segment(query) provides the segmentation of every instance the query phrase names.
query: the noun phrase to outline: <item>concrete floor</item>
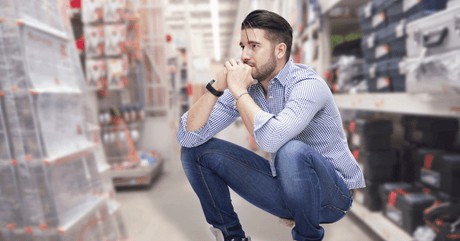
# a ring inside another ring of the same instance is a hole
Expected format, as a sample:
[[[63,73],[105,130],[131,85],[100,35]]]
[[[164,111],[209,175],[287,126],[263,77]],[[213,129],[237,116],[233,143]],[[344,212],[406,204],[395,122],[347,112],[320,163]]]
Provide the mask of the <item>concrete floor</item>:
[[[210,241],[216,240],[209,230],[210,225],[206,223],[199,201],[192,189],[182,169],[179,158],[179,146],[177,145],[171,155],[167,160],[164,171],[153,183],[151,187],[117,190],[117,199],[122,202],[121,212],[130,238],[134,241]],[[240,218],[241,223],[247,235],[251,236],[253,241],[287,241],[292,240],[291,229],[280,223],[279,219],[253,206],[232,192],[233,205]],[[324,241],[370,241],[379,239],[362,227],[352,215],[348,214],[345,218],[333,224],[324,225],[325,231]],[[242,125],[234,125],[217,136],[244,146],[250,146],[246,138],[248,134]]]

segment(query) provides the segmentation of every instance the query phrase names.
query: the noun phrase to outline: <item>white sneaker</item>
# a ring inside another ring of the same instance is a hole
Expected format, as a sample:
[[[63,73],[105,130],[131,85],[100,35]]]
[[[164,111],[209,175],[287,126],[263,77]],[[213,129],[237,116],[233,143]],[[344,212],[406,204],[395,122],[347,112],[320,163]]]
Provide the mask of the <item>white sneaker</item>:
[[[210,227],[210,229],[213,234],[216,238],[216,241],[225,241],[224,238],[222,231],[216,228],[212,227]],[[230,241],[251,241],[251,237],[247,236],[249,237],[244,238],[240,240],[233,239]]]
[[[216,241],[224,241],[224,237],[222,231],[216,228],[212,227],[210,229],[213,234],[216,238]]]

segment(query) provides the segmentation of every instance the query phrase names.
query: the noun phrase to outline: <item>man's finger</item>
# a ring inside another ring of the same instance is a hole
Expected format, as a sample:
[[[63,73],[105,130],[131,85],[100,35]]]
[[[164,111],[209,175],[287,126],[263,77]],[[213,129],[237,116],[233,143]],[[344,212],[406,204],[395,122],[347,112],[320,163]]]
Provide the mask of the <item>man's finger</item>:
[[[230,65],[234,67],[237,66],[237,62],[233,59],[230,59],[229,61]]]

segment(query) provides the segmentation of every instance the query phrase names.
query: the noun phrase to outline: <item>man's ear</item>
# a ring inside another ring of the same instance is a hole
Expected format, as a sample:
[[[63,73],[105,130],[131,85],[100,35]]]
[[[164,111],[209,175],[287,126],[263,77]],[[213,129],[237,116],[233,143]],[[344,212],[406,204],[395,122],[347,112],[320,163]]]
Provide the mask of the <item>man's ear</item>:
[[[275,55],[277,59],[284,59],[286,54],[287,47],[285,43],[280,43],[276,45],[275,50]]]

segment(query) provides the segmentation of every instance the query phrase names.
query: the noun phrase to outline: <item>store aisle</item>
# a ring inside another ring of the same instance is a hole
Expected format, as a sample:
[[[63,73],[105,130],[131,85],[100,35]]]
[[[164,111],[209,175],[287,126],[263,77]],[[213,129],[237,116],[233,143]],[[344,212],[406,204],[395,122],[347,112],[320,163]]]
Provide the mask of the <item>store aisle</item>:
[[[134,241],[211,241],[216,240],[209,230],[209,226],[206,222],[199,201],[188,182],[182,169],[179,158],[179,145],[176,144],[172,158],[168,158],[164,173],[156,180],[150,188],[117,190],[117,199],[123,203],[121,210],[129,236]],[[291,229],[280,223],[278,218],[264,212],[253,206],[232,192],[233,203],[246,233],[251,236],[253,241],[291,241]],[[324,241],[367,241],[376,240],[376,238],[368,235],[355,223],[353,218],[348,215],[336,224],[324,225],[326,232]],[[218,136],[244,146],[248,145],[246,130],[241,126],[233,125]]]

